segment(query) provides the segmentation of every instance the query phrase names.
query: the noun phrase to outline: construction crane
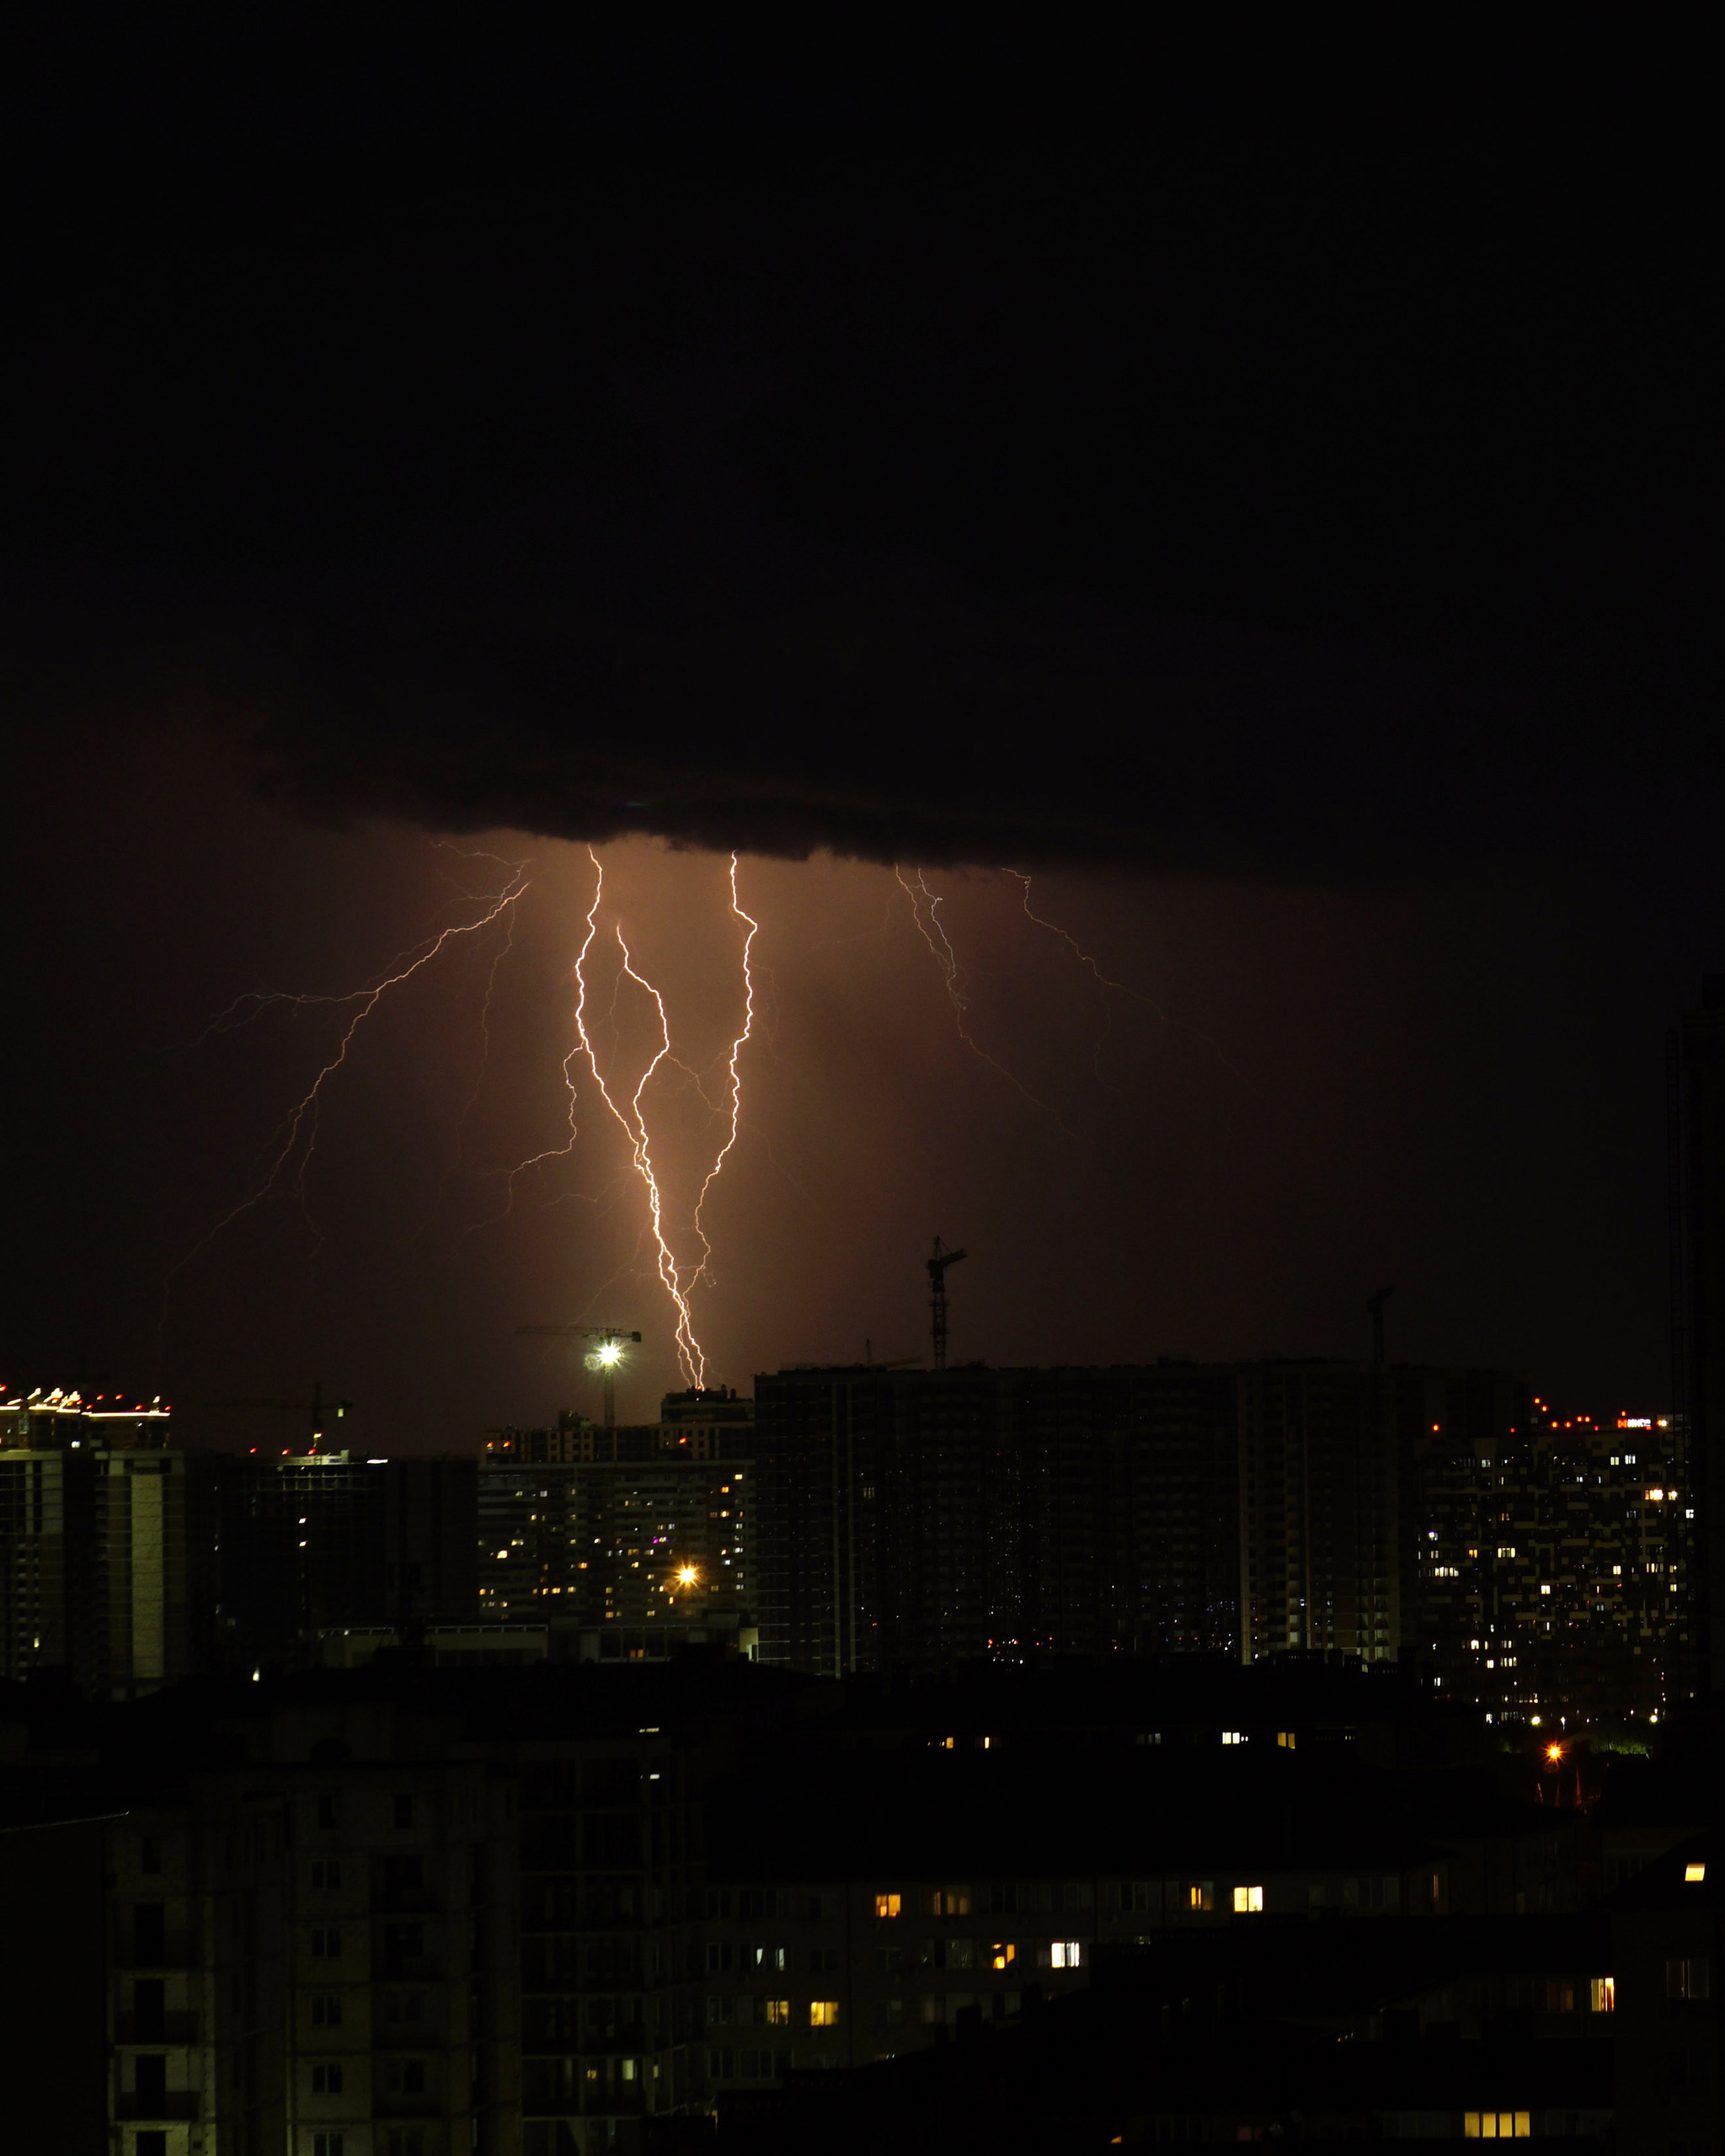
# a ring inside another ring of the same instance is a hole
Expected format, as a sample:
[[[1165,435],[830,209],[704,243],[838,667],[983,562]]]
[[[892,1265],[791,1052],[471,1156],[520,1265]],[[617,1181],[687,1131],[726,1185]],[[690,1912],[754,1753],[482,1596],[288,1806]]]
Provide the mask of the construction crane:
[[[1390,1283],[1381,1287],[1367,1299],[1366,1307],[1372,1326],[1372,1360],[1375,1367],[1383,1367],[1386,1358],[1384,1305],[1396,1291],[1395,1283]]]
[[[942,1371],[945,1369],[948,1335],[948,1308],[945,1283],[946,1269],[966,1258],[966,1250],[943,1250],[940,1236],[934,1236],[932,1257],[925,1262],[931,1285],[931,1315],[934,1370]]]
[[[324,1400],[320,1380],[314,1382],[310,1401],[285,1400],[272,1398],[228,1398],[209,1402],[211,1407],[271,1411],[282,1414],[307,1414],[310,1422],[309,1454],[317,1454],[329,1419],[341,1420],[355,1404],[350,1400]]]
[[[517,1335],[587,1339],[595,1343],[585,1358],[586,1368],[601,1374],[603,1387],[603,1424],[607,1430],[616,1427],[615,1378],[626,1343],[640,1344],[642,1333],[611,1326],[518,1326]]]

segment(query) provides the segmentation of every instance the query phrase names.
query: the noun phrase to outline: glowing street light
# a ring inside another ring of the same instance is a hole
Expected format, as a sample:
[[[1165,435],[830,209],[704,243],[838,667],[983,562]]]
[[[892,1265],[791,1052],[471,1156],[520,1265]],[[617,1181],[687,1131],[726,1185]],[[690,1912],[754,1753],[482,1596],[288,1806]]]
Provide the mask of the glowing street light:
[[[694,1566],[685,1564],[679,1568],[676,1574],[676,1581],[679,1585],[686,1588],[694,1585],[698,1578],[698,1571]]]
[[[517,1334],[542,1337],[586,1338],[594,1343],[584,1358],[586,1369],[602,1376],[604,1424],[607,1429],[615,1426],[615,1378],[617,1370],[623,1361],[628,1343],[640,1343],[641,1333],[612,1326],[518,1326]]]

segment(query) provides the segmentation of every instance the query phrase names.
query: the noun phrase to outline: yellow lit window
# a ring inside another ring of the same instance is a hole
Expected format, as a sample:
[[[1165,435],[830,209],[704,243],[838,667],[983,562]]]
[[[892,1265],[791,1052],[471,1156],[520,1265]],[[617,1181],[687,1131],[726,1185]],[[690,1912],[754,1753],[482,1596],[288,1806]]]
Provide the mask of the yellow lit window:
[[[839,2003],[832,2000],[813,2000],[809,2006],[809,2025],[813,2027],[824,2027],[836,2026],[839,2018]]]
[[[1701,1883],[1705,1881],[1706,1868],[1704,1861],[1697,1861],[1686,1864],[1684,1876],[1685,1883]]]
[[[1279,1748],[1293,1749],[1297,1748],[1297,1733],[1290,1731],[1278,1732],[1277,1737],[1277,1743]]]
[[[1595,2013],[1604,2013],[1615,2011],[1615,1979],[1610,1976],[1595,1977],[1590,1981],[1589,2000],[1590,2010]]]
[[[1213,1889],[1208,1882],[1190,1884],[1187,1890],[1187,1905],[1190,1910],[1208,1911],[1213,1908]]]
[[[1468,2138],[1530,2137],[1530,2116],[1528,2111],[1469,2111],[1464,2114],[1464,2136]]]
[[[1016,1960],[1016,1944],[1009,1942],[996,1942],[991,1949],[991,1966],[996,1971],[1004,1970]]]
[[[931,1908],[933,1915],[968,1916],[970,1913],[970,1892],[969,1887],[949,1887],[943,1890],[935,1890],[931,1897]]]
[[[877,1919],[896,1919],[901,1914],[901,1897],[898,1892],[876,1894],[874,1899],[874,1912]]]
[[[788,2025],[791,2018],[791,2007],[788,1999],[769,1999],[765,2002],[766,2022],[771,2025]]]
[[[1236,1886],[1233,1892],[1233,1908],[1236,1913],[1262,1913],[1263,1907],[1263,1887],[1260,1885]]]

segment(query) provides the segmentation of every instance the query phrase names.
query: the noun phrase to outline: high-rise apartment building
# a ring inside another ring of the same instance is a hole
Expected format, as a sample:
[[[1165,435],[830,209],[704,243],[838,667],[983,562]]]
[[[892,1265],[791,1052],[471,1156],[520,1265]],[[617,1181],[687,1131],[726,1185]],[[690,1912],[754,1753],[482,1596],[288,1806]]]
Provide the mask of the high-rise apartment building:
[[[1690,1659],[1689,1556],[1693,1525],[1672,1418],[1624,1415],[1601,1424],[1585,1416],[1559,1417],[1539,1401],[1506,1438],[1435,1433],[1420,1462],[1422,1537],[1418,1554],[1417,1656],[1444,1695],[1493,1714],[1556,1720],[1578,1713],[1661,1718],[1685,1690]]]
[[[211,1619],[215,1554],[199,1530],[208,1518],[210,1474],[202,1460],[170,1447],[168,1411],[158,1403],[127,1405],[57,1390],[0,1399],[0,1674],[19,1678],[35,1669],[59,1669],[95,1697],[126,1698],[176,1680],[204,1664]]]
[[[477,1613],[478,1469],[472,1459],[381,1459],[341,1450],[251,1456],[230,1466],[223,1478],[219,1522],[226,1661],[294,1667],[311,1660],[319,1633],[356,1627],[393,1627],[407,1636],[421,1624],[471,1624]]]
[[[758,1378],[762,1657],[820,1674],[898,1667],[942,1668],[974,1658],[1019,1659],[1029,1654],[1226,1651],[1237,1637],[1237,1547],[1233,1526],[1237,1446],[1232,1372],[1172,1363],[1135,1368],[887,1371],[864,1366],[782,1371]]]
[[[1240,1447],[1241,1657],[1247,1661],[1288,1650],[1331,1650],[1366,1662],[1394,1660],[1402,1644],[1398,1453],[1394,1378],[1386,1368],[1354,1364],[1268,1363],[1241,1366],[1236,1375]]]
[[[604,1428],[569,1414],[554,1428],[490,1432],[479,1471],[478,1582],[480,1610],[488,1620],[553,1624],[566,1650],[595,1659],[655,1659],[683,1641],[728,1640],[746,1652],[753,1640],[755,1473],[752,1405],[724,1389],[668,1396],[659,1423]]]
[[[1725,975],[1707,976],[1701,1008],[1685,1013],[1670,1036],[1669,1055],[1671,1158],[1674,1410],[1677,1425],[1687,1433],[1685,1480],[1696,1510],[1694,1572],[1696,1681],[1706,1690],[1725,1688]]]
[[[93,1697],[126,1698],[206,1669],[310,1662],[319,1631],[346,1627],[473,1623],[477,1613],[477,1464],[470,1459],[367,1460],[344,1452],[244,1455],[174,1449],[166,1407],[119,1405],[59,1393],[0,1396],[0,1678],[59,1668]]]
[[[1489,1452],[1527,1415],[1526,1386],[1494,1374],[1322,1361],[1206,1364],[1170,1361],[1092,1369],[884,1371],[865,1366],[788,1370],[757,1378],[762,1658],[820,1674],[1061,1653],[1089,1656],[1226,1653],[1249,1661],[1290,1652],[1327,1652],[1377,1663],[1416,1651],[1423,1449],[1449,1430],[1472,1433]]]
[[[0,1825],[0,1932],[10,1967],[29,1967],[0,2035],[8,2079],[5,2148],[24,2156],[99,2148],[145,2156],[585,2156],[640,2148],[640,2121],[700,2100],[702,2055],[692,2045],[692,1870],[700,1863],[695,1778],[686,1745],[637,1729],[636,1703],[518,1695],[499,1714],[468,1686],[428,1713],[325,1678],[279,1695],[244,1686],[214,1728],[188,1708],[167,1769],[153,1759],[131,1790],[112,1779],[57,1787],[58,1808],[43,1821]]]

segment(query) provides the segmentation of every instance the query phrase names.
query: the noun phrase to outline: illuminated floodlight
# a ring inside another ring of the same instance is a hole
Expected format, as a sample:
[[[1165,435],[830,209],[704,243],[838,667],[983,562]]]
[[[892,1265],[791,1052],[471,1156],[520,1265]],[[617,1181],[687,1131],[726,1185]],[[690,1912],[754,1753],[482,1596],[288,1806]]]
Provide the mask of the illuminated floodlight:
[[[698,1576],[697,1568],[691,1565],[684,1565],[679,1568],[676,1577],[679,1584],[685,1587],[692,1586],[697,1582]]]
[[[1562,1754],[1562,1745],[1554,1742],[1546,1747],[1546,1756],[1548,1759],[1554,1762],[1561,1760]]]
[[[622,1360],[622,1349],[620,1343],[614,1342],[606,1342],[592,1351],[588,1358],[589,1367],[599,1369],[614,1369]]]

